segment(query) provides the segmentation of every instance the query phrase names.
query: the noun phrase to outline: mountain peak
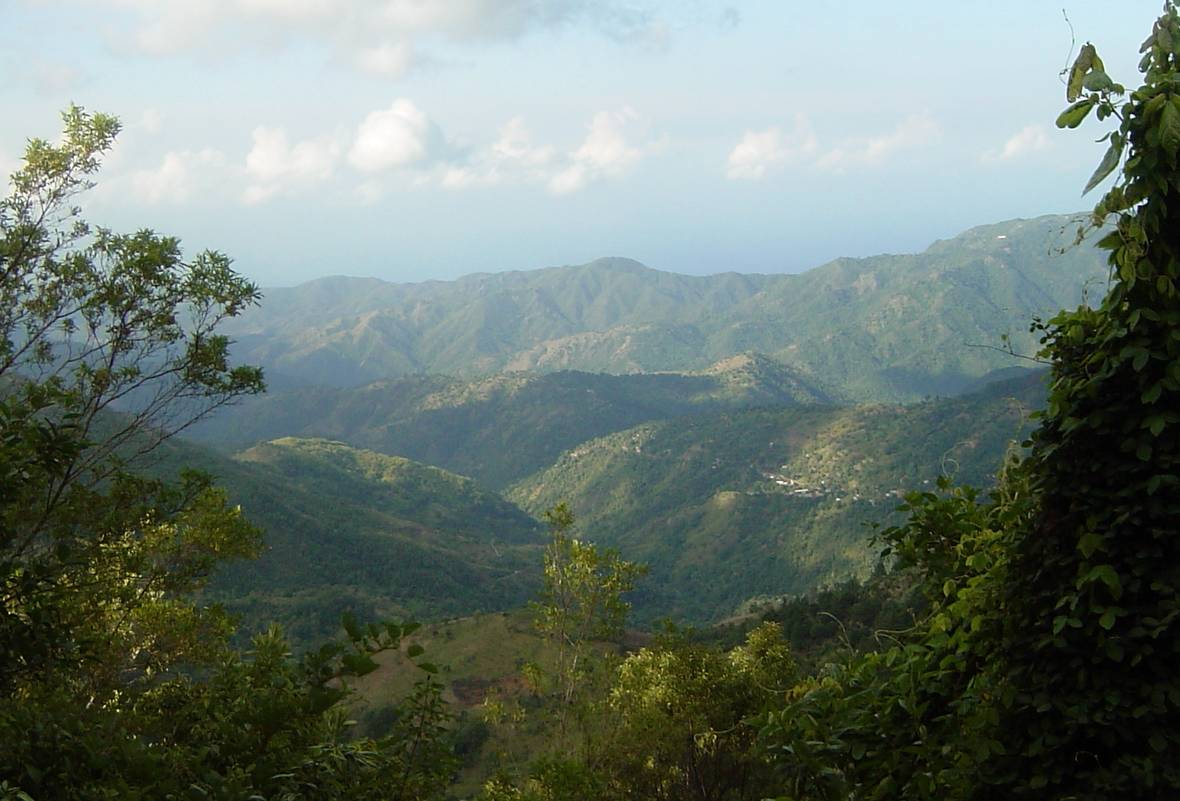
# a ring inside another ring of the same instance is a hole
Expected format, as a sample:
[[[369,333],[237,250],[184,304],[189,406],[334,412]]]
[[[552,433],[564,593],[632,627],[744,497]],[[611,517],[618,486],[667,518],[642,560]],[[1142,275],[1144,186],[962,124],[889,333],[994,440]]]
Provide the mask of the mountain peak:
[[[599,271],[607,271],[617,273],[630,273],[635,274],[659,272],[631,258],[612,256],[613,257],[600,257],[584,265],[583,268]]]

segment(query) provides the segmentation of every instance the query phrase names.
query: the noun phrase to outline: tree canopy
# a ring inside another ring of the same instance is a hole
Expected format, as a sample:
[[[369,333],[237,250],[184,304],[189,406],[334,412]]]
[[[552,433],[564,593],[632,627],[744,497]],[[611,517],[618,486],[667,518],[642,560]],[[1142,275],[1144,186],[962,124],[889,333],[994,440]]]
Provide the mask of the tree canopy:
[[[348,678],[374,670],[373,652],[398,647],[409,626],[346,624],[347,637],[294,659],[281,631],[259,635],[245,654],[231,646],[232,624],[219,609],[200,604],[194,596],[218,561],[257,553],[261,537],[205,475],[187,474],[174,486],[135,475],[137,461],[165,439],[215,408],[263,388],[260,369],[230,365],[228,340],[217,327],[259,300],[258,289],[233,271],[227,256],[207,250],[186,261],[177,240],[148,231],[122,235],[86,224],[75,201],[87,188],[120,128],[115,118],[70,107],[59,145],[33,138],[0,206],[0,744],[0,799],[270,798],[429,798],[440,792],[451,765],[440,736],[446,716],[430,666],[388,737],[355,739],[344,708]]]

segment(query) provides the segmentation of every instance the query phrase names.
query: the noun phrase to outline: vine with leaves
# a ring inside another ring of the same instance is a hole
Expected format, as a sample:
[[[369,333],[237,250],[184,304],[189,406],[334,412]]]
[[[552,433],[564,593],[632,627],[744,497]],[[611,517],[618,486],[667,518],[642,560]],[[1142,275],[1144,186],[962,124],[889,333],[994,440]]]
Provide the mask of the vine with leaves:
[[[908,522],[883,534],[899,564],[919,570],[931,614],[892,649],[849,660],[794,688],[786,708],[763,718],[762,739],[768,758],[778,765],[782,799],[1091,799],[1180,798],[1180,535],[1180,211],[1180,10],[1169,0],[1141,49],[1143,85],[1131,92],[1110,77],[1093,44],[1084,45],[1067,75],[1067,107],[1057,119],[1059,128],[1077,128],[1091,115],[1118,125],[1103,137],[1108,149],[1085,187],[1087,192],[1119,174],[1079,231],[1078,241],[1096,229],[1103,233],[1098,245],[1109,252],[1109,291],[1097,308],[1082,307],[1034,324],[1051,368],[1048,402],[1023,458],[1010,461],[990,497],[943,483],[940,491],[907,497]]]

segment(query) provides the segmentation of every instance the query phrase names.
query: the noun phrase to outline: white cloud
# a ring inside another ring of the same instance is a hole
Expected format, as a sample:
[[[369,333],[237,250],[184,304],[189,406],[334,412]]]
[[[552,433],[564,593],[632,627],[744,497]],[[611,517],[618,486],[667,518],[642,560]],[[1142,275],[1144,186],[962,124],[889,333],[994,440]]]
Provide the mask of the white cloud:
[[[548,180],[550,168],[556,157],[556,150],[552,146],[535,144],[522,117],[517,116],[511,119],[499,129],[498,136],[489,146],[474,149],[464,163],[446,165],[439,180],[443,187],[451,189],[462,189],[477,186],[485,186],[515,181],[523,182]]]
[[[392,78],[400,77],[408,71],[414,62],[414,55],[412,47],[406,42],[383,43],[370,47],[361,48],[355,55],[353,59],[354,64],[362,70],[375,75]]]
[[[849,142],[831,149],[821,155],[817,162],[818,168],[839,172],[854,166],[870,166],[879,165],[898,152],[914,149],[935,143],[941,138],[941,128],[930,116],[922,114],[908,117],[896,126],[894,130],[887,134]]]
[[[644,43],[666,36],[670,24],[658,13],[656,0],[72,0],[79,5],[102,3],[128,12],[122,44],[156,56],[206,50],[215,45],[273,46],[277,43],[320,43],[361,69],[387,76],[399,75],[417,61],[405,57],[421,44],[447,40],[454,42],[515,39],[533,32],[578,26],[596,30],[618,40]]]
[[[330,176],[339,152],[339,146],[329,138],[303,141],[290,145],[285,129],[259,126],[252,133],[252,147],[246,159],[246,171],[256,179],[266,182],[272,182],[291,179],[324,179]]]
[[[617,111],[602,111],[597,113],[592,120],[588,134],[580,147],[571,154],[568,165],[549,178],[549,189],[555,194],[567,194],[579,190],[591,182],[604,177],[616,177],[624,173],[642,157],[642,150],[629,143],[625,133],[626,125],[638,116],[630,107]]]
[[[130,44],[138,50],[153,55],[168,55],[203,43],[223,18],[223,11],[217,2],[201,2],[197,0],[180,0],[174,3],[163,0],[116,0],[115,5],[130,7],[139,11],[141,23],[130,33]]]
[[[321,182],[331,177],[340,155],[341,147],[334,137],[320,137],[291,144],[284,129],[259,126],[252,133],[252,145],[245,162],[246,173],[252,181],[243,194],[243,201],[248,204],[260,203],[274,196],[284,189],[297,185]]]
[[[264,184],[253,184],[246,187],[241,196],[241,202],[246,205],[250,206],[259,205],[268,201],[277,195],[281,188],[276,184],[262,185]]]
[[[657,149],[661,143],[636,143],[628,130],[638,119],[636,112],[628,107],[613,111],[601,111],[593,115],[584,138],[575,147],[563,152],[553,145],[536,143],[522,117],[513,117],[499,129],[497,138],[487,145],[471,147],[460,160],[437,160],[438,169],[432,178],[423,178],[422,183],[436,182],[446,189],[460,189],[509,183],[542,183],[554,194],[566,194],[580,190],[592,182],[622,176],[647,154]]]
[[[554,175],[549,181],[549,190],[558,195],[568,194],[580,190],[588,183],[590,175],[585,165],[579,164],[572,164]]]
[[[1030,154],[1047,150],[1052,146],[1047,129],[1042,125],[1035,124],[1027,126],[1009,138],[999,151],[992,150],[983,154],[983,161],[1004,161],[1019,158]]]
[[[727,166],[727,177],[732,180],[761,180],[768,172],[813,156],[817,149],[816,137],[806,116],[801,113],[796,116],[794,129],[785,135],[781,129],[776,127],[761,131],[747,131],[729,154]]]
[[[208,190],[214,182],[212,173],[222,171],[225,166],[225,157],[219,150],[208,148],[196,151],[190,150],[171,151],[165,154],[159,165],[152,168],[135,170],[130,174],[131,188],[136,198],[151,204],[169,203],[176,204],[186,202],[199,192]]]
[[[391,169],[425,164],[437,157],[444,144],[441,132],[415,104],[406,98],[397,99],[388,109],[370,112],[359,126],[348,156],[349,163],[358,170],[371,173]]]
[[[554,148],[550,146],[538,146],[533,144],[531,135],[522,117],[518,116],[508,121],[499,131],[499,137],[490,148],[493,160],[500,164],[508,164],[526,168],[541,167],[551,162],[554,156]]]
[[[640,158],[640,150],[628,144],[624,131],[626,124],[638,116],[630,107],[615,112],[603,111],[597,113],[592,120],[589,132],[583,144],[574,154],[574,161],[600,171],[616,174],[624,170]]]
[[[236,6],[246,13],[268,21],[275,21],[298,24],[303,23],[321,24],[330,21],[340,6],[345,4],[332,0],[237,0]]]

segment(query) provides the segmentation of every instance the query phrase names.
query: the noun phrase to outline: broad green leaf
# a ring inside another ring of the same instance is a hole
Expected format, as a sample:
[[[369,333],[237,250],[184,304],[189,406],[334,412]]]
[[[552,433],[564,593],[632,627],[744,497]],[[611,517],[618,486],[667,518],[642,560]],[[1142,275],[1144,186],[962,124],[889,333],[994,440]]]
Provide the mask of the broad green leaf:
[[[1114,82],[1105,72],[1098,70],[1093,70],[1085,78],[1083,82],[1084,88],[1089,91],[1100,92],[1109,90],[1114,86]]]
[[[1077,546],[1078,549],[1086,559],[1090,558],[1094,552],[1098,550],[1102,545],[1103,540],[1100,534],[1091,530],[1081,537]]]
[[[1174,41],[1167,26],[1160,26],[1156,33],[1156,42],[1165,53],[1170,53],[1174,51]]]
[[[1116,616],[1113,609],[1107,608],[1099,620],[1099,624],[1103,629],[1108,630],[1112,629],[1116,620]]]
[[[1082,194],[1087,194],[1106,178],[1118,165],[1121,159],[1123,148],[1123,143],[1121,139],[1112,139],[1111,144],[1097,168],[1090,178],[1085,187]]]
[[[424,648],[420,645],[415,643],[409,646],[407,650],[407,656],[412,659],[424,653]]]
[[[1084,584],[1096,581],[1100,581],[1110,589],[1113,596],[1117,598],[1121,596],[1122,590],[1120,577],[1114,567],[1108,564],[1094,566],[1086,576],[1081,583]]]
[[[1097,52],[1092,44],[1086,43],[1081,49],[1077,58],[1072,66],[1067,86],[1067,100],[1072,103],[1079,98],[1086,75],[1092,67]]]
[[[1162,107],[1159,124],[1160,144],[1165,150],[1173,153],[1180,150],[1180,97],[1173,97]]]
[[[1077,128],[1090,112],[1095,104],[1089,98],[1078,102],[1068,108],[1060,114],[1056,121],[1057,128]]]

